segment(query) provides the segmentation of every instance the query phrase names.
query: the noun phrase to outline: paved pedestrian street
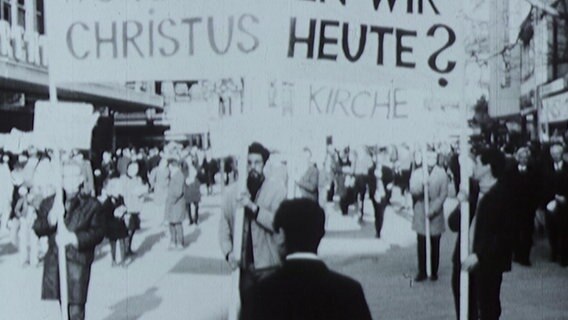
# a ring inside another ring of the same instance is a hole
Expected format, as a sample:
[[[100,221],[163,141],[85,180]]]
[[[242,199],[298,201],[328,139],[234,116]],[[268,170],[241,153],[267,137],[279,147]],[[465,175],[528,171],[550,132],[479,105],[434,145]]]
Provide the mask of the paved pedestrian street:
[[[180,251],[169,251],[166,230],[162,224],[163,210],[148,201],[142,214],[142,228],[134,237],[135,258],[126,268],[112,267],[108,244],[104,243],[93,267],[87,307],[87,319],[121,320],[132,319],[225,319],[230,293],[230,271],[220,254],[217,238],[217,229],[220,213],[219,196],[205,198],[202,203],[200,227],[189,228],[185,221],[184,229],[186,248]],[[332,204],[327,207],[327,233],[320,247],[320,254],[332,269],[348,274],[362,283],[374,319],[455,319],[450,285],[451,271],[451,255],[456,236],[448,231],[442,236],[440,277],[437,282],[414,283],[412,279],[416,271],[415,235],[412,231],[407,215],[398,214],[390,207],[386,213],[382,239],[374,239],[374,225],[372,217],[372,206],[368,203],[364,220],[360,223],[354,212],[344,218]],[[533,257],[534,265],[531,269],[514,265],[513,273],[505,274],[502,293],[503,319],[568,319],[568,269],[547,262],[547,245],[538,239]],[[9,236],[3,235],[0,239],[0,296],[4,319],[58,319],[58,303],[40,301],[42,267],[21,267],[18,262],[16,249],[9,243]]]

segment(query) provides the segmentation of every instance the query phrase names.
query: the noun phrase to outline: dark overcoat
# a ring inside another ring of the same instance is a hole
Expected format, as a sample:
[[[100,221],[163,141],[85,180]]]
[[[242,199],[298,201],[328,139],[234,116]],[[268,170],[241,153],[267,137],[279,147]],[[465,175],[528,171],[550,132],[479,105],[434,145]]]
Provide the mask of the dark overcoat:
[[[124,201],[122,197],[114,198],[109,196],[103,203],[101,208],[101,212],[104,216],[106,221],[106,237],[112,241],[125,238],[128,236],[128,231],[123,217],[114,217],[114,211],[118,208],[124,205]]]
[[[76,234],[78,241],[78,248],[71,246],[66,247],[68,290],[69,303],[76,304],[86,304],[91,266],[94,259],[94,249],[103,239],[105,235],[105,221],[104,216],[100,211],[100,204],[93,196],[79,195],[71,200],[65,216],[65,224],[69,230]],[[42,287],[42,299],[49,300],[58,300],[60,296],[59,279],[58,248],[55,241],[56,227],[49,225],[47,217],[53,205],[55,196],[51,196],[43,200],[38,211],[38,215],[33,227],[35,232],[39,236],[47,236],[49,247],[44,259],[44,269]]]

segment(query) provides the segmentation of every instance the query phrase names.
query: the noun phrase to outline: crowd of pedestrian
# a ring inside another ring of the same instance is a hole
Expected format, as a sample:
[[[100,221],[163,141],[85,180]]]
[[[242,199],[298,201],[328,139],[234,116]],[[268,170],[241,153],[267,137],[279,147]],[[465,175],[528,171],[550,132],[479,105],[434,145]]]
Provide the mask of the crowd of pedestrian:
[[[83,179],[81,185],[81,194],[97,198],[101,205],[101,213],[105,218],[105,236],[110,246],[113,266],[127,266],[135,255],[132,245],[135,234],[141,227],[140,215],[147,201],[152,200],[160,210],[155,214],[163,214],[163,220],[170,230],[171,248],[183,248],[183,243],[181,222],[187,218],[190,226],[198,225],[202,184],[207,194],[211,194],[216,180],[226,185],[235,179],[232,158],[213,159],[209,153],[194,147],[184,147],[172,143],[162,149],[154,148],[120,148],[113,152],[105,151],[98,157],[90,157],[89,152],[76,150],[55,155],[53,150],[39,150],[32,146],[20,153],[5,152],[0,149],[0,232],[10,235],[11,242],[17,247],[20,263],[24,266],[39,266],[48,249],[47,237],[38,237],[33,228],[42,201],[56,193],[54,187],[57,181],[55,158],[62,163],[78,164]],[[221,164],[225,169],[225,176],[219,177]],[[89,159],[100,158],[98,162]]]
[[[470,255],[461,262],[458,240],[453,258],[454,268],[452,279],[457,312],[459,312],[459,275],[462,270],[470,272],[470,319],[498,319],[501,313],[500,290],[504,272],[512,271],[512,261],[529,268],[535,227],[545,229],[549,240],[551,260],[567,267],[568,223],[568,152],[560,141],[543,146],[528,145],[515,148],[486,145],[477,145],[460,156],[456,147],[448,144],[431,145],[413,150],[406,145],[376,148],[362,147],[354,150],[349,145],[340,151],[329,145],[321,170],[311,159],[311,150],[304,148],[299,173],[291,175],[295,186],[301,191],[292,197],[307,199],[325,208],[329,202],[336,202],[343,215],[357,217],[362,223],[365,213],[363,205],[367,199],[372,203],[375,219],[376,237],[380,239],[385,208],[390,205],[400,210],[408,209],[412,217],[412,229],[417,233],[417,274],[414,280],[419,283],[426,280],[437,281],[440,261],[440,241],[447,223],[454,232],[459,232],[460,206],[455,207],[447,222],[443,207],[447,199],[469,197],[471,222],[470,231]],[[277,280],[290,270],[290,257],[296,258],[295,252],[282,255],[282,243],[296,247],[299,243],[287,243],[287,233],[284,240],[279,240],[278,222],[274,220],[284,201],[289,176],[276,174],[274,169],[265,168],[271,155],[262,145],[254,144],[249,148],[247,191],[239,196],[234,193],[225,197],[220,228],[221,247],[227,261],[234,268],[241,267],[241,295],[253,305],[260,301],[277,301],[268,295],[280,296],[284,299],[297,299],[278,292],[277,289],[296,290]],[[232,251],[233,213],[238,203],[245,207],[245,224],[242,253],[238,254]],[[302,260],[318,259],[313,247],[300,254]],[[461,181],[461,163],[467,163],[465,171],[470,171],[471,178]],[[430,271],[427,272],[426,242],[430,242]],[[296,224],[297,232],[305,232],[301,225]],[[394,201],[393,193],[397,193],[398,203]],[[258,291],[255,299],[249,293]],[[304,279],[302,283],[313,282]]]
[[[453,259],[454,265],[452,285],[457,298],[459,287],[459,271],[471,271],[470,308],[473,317],[485,313],[484,319],[498,319],[500,312],[499,296],[503,273],[511,270],[512,261],[531,267],[531,250],[535,230],[545,229],[549,242],[551,260],[568,267],[568,152],[560,141],[544,146],[530,145],[517,148],[474,147],[470,154],[472,177],[463,182],[457,146],[448,144],[429,145],[424,148],[412,148],[406,144],[379,147],[347,146],[339,150],[330,144],[322,162],[315,161],[311,148],[302,148],[296,161],[286,162],[279,154],[255,142],[249,147],[245,191],[238,189],[236,163],[233,158],[215,159],[206,151],[174,144],[162,148],[138,149],[126,148],[102,152],[99,162],[90,162],[88,152],[78,150],[58,153],[31,147],[18,155],[2,151],[0,159],[0,231],[8,234],[18,249],[18,256],[22,265],[39,265],[41,260],[54,259],[55,243],[64,243],[91,248],[94,256],[103,236],[110,247],[112,266],[128,266],[137,254],[132,246],[134,237],[143,223],[141,215],[147,201],[153,201],[169,234],[169,250],[182,250],[186,245],[183,225],[187,218],[190,229],[198,227],[202,187],[206,195],[212,194],[215,183],[227,185],[223,194],[221,222],[219,232],[221,248],[230,267],[241,269],[241,294],[248,292],[287,260],[281,253],[281,241],[274,219],[281,205],[290,194],[289,185],[294,187],[292,197],[306,199],[324,208],[333,202],[344,216],[350,216],[364,223],[366,200],[372,204],[376,237],[381,238],[385,211],[388,206],[412,216],[412,227],[417,237],[417,274],[414,281],[437,280],[440,260],[440,241],[447,224],[454,232],[459,230],[459,209],[454,210],[446,224],[443,207],[447,199],[460,195],[469,196],[471,216],[471,254],[466,261],[460,261],[458,244]],[[60,179],[57,161],[72,167],[80,178],[71,202],[65,200],[65,211],[74,211],[88,221],[91,236],[78,237],[86,226],[73,220],[66,221],[69,234],[55,237],[51,215],[57,183]],[[233,252],[234,212],[241,205],[246,209],[242,253]],[[84,301],[79,296],[75,312],[84,312]],[[426,242],[430,243],[430,262],[426,256]],[[97,220],[91,217],[92,212],[97,211]],[[464,195],[464,184],[470,192]],[[85,259],[93,261],[89,253]],[[426,264],[432,266],[428,274]]]

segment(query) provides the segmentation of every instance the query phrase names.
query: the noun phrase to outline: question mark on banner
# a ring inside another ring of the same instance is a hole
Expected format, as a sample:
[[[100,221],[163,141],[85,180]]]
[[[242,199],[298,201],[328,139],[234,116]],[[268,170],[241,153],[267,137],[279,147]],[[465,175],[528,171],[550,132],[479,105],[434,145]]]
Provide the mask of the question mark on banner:
[[[435,24],[428,30],[427,35],[432,38],[435,35],[436,31],[442,28],[448,33],[448,40],[444,46],[433,53],[428,60],[428,64],[433,71],[443,74],[451,73],[455,69],[456,63],[455,61],[448,61],[446,67],[442,69],[438,67],[437,63],[438,59],[442,52],[451,47],[456,41],[456,36],[455,32],[451,28],[446,25],[440,24]],[[446,87],[448,84],[447,78],[441,77],[438,82],[441,87]]]

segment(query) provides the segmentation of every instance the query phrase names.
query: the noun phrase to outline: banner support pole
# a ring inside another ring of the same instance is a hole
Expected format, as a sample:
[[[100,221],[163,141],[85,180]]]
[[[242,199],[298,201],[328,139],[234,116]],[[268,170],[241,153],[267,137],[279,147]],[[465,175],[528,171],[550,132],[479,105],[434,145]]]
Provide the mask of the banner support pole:
[[[462,73],[460,99],[460,103],[463,119],[463,126],[460,135],[459,151],[460,159],[460,190],[459,191],[462,195],[462,199],[460,199],[460,244],[460,264],[459,287],[459,312],[458,319],[465,320],[469,319],[469,308],[474,306],[469,306],[469,292],[470,284],[469,272],[461,269],[461,264],[469,255],[469,225],[470,219],[469,200],[469,188],[470,170],[466,169],[467,161],[467,157],[469,153],[469,147],[467,131],[468,125],[468,119],[467,104],[465,100],[465,92],[466,80],[465,73],[467,56],[465,52],[465,44],[462,39]],[[465,12],[465,6],[466,0],[460,1],[462,16]],[[462,35],[465,28],[464,19],[461,19]]]
[[[428,216],[429,208],[429,187],[428,183],[429,175],[426,160],[426,150],[427,146],[426,142],[423,146],[422,155],[422,166],[424,186],[424,202],[425,218],[426,250],[426,271],[428,277],[432,276],[432,272],[431,255],[432,255],[430,227],[430,220]]]
[[[66,255],[66,250],[65,246],[58,246],[58,259],[59,281],[61,312],[61,320],[69,320],[68,309],[69,302],[68,295],[67,266]],[[48,63],[48,76],[49,96],[49,100],[53,107],[58,103],[56,82],[54,78],[52,63]],[[49,4],[46,8],[46,25],[48,25],[47,20],[53,18],[53,16]],[[65,227],[64,215],[64,211],[58,218],[58,227]],[[56,192],[56,200],[62,201],[62,191],[59,186]],[[57,155],[55,161],[58,168],[61,168],[60,157]],[[56,155],[60,150],[54,150]],[[48,48],[53,48],[51,43]],[[60,175],[63,170],[58,170]],[[63,177],[57,177],[57,179],[61,179]],[[49,50],[50,53],[55,51]],[[51,32],[47,31],[48,35]]]
[[[231,277],[231,299],[229,309],[228,320],[238,320],[239,318],[241,308],[240,285],[240,277],[242,265],[241,263],[242,258],[244,219],[244,208],[238,208],[235,213],[233,239],[233,251],[239,263],[239,267],[232,272]],[[243,146],[242,150],[241,157],[238,161],[238,190],[241,192],[245,190],[246,186],[247,157],[248,151]]]

